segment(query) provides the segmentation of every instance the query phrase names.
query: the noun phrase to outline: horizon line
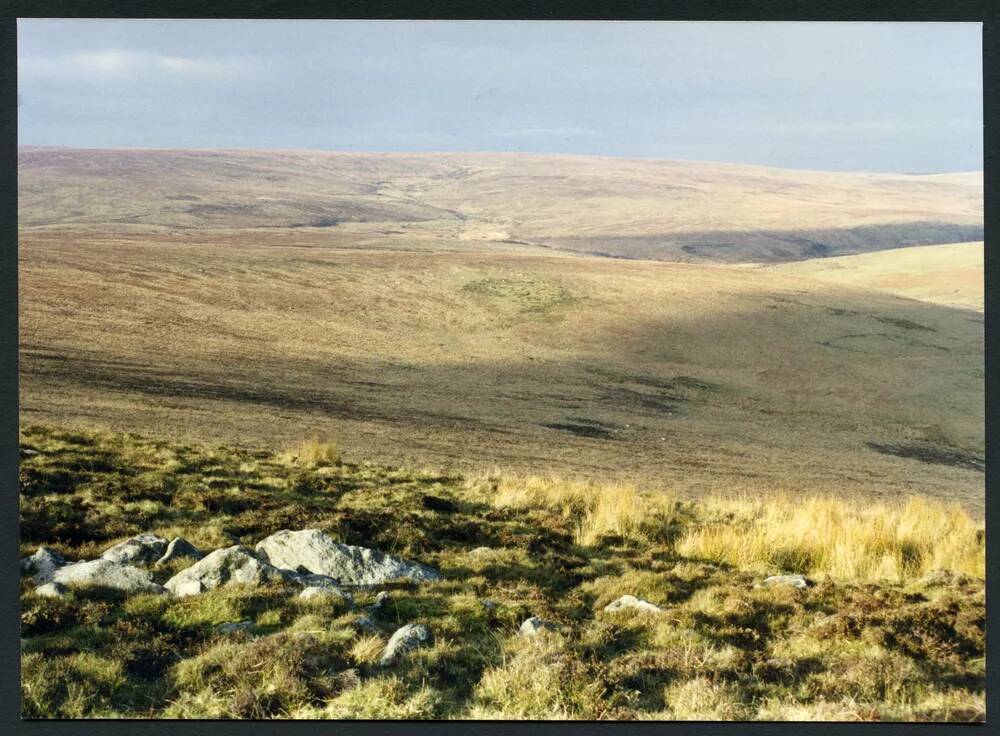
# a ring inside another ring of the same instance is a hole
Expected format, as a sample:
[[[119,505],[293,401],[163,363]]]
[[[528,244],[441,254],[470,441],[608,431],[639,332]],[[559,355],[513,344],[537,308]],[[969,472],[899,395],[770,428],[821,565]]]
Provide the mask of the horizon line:
[[[341,155],[423,156],[474,155],[517,156],[563,158],[595,158],[622,161],[707,164],[737,167],[771,169],[812,173],[885,176],[937,176],[967,174],[984,174],[984,169],[959,169],[943,171],[913,171],[838,170],[796,167],[706,159],[693,159],[658,157],[624,156],[608,154],[524,151],[467,150],[437,150],[415,151],[391,150],[357,150],[314,148],[212,147],[164,146],[88,146],[24,143],[18,142],[18,150],[29,148],[81,151],[189,152],[248,152],[271,153],[303,153]]]

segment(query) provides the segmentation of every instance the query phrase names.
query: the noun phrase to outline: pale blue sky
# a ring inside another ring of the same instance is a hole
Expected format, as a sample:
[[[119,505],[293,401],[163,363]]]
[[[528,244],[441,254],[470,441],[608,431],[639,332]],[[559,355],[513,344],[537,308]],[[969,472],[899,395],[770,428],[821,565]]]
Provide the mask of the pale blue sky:
[[[92,147],[176,147],[303,148],[367,151],[520,151],[728,161],[814,169],[924,172],[982,169],[981,25],[977,24],[507,22],[19,20],[20,143]]]

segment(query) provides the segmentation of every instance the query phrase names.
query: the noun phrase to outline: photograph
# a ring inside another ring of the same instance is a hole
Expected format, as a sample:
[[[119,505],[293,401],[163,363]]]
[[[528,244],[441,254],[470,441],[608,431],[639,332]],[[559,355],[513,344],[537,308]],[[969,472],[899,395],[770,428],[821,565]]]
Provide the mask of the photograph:
[[[18,511],[20,646],[20,719],[728,722],[986,722],[986,511],[983,22],[19,18],[16,25],[17,377]]]

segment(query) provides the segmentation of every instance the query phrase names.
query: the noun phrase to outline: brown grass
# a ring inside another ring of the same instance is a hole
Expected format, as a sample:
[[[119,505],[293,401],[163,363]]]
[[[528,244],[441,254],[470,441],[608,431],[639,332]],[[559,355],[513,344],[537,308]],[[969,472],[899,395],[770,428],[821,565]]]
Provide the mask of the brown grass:
[[[983,457],[983,326],[968,312],[813,282],[773,272],[592,258],[442,251],[429,240],[410,244],[433,252],[366,250],[355,240],[284,233],[231,236],[149,236],[118,240],[53,233],[23,234],[20,247],[20,403],[23,420],[71,422],[139,431],[152,427],[178,438],[285,448],[305,437],[335,438],[344,457],[472,470],[495,463],[508,472],[619,480],[663,489],[685,498],[741,489],[753,493],[803,489],[881,500],[919,493],[983,509],[983,474],[972,469],[877,452],[867,443],[936,449]]]

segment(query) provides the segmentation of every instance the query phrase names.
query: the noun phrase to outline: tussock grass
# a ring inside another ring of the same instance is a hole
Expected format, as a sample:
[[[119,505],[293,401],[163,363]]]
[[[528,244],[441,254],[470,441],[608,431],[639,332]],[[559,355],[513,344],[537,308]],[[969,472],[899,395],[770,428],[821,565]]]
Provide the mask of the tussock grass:
[[[544,632],[532,638],[515,637],[509,642],[500,665],[484,672],[475,692],[475,702],[471,714],[473,718],[506,718],[546,720],[581,718],[598,718],[608,710],[603,683],[594,680],[584,665],[572,653],[564,637],[557,633]]]
[[[335,442],[320,440],[317,436],[303,441],[283,454],[282,459],[289,463],[307,467],[327,466],[337,464],[340,460],[340,450]]]
[[[741,568],[776,568],[789,572],[830,575],[840,579],[897,581],[916,578],[940,568],[979,577],[985,576],[984,531],[960,506],[914,497],[900,504],[857,504],[829,497],[794,498],[786,495],[754,499],[713,499],[702,504],[705,512],[716,520],[688,530],[677,543],[677,551],[686,556],[711,560]]]
[[[490,501],[495,508],[536,509],[555,511],[573,523],[575,542],[589,547],[609,535],[633,542],[647,541],[651,527],[661,528],[670,522],[676,506],[674,500],[665,495],[644,494],[634,485],[626,483],[608,484],[535,476],[513,477],[490,475],[480,479],[489,489]]]

